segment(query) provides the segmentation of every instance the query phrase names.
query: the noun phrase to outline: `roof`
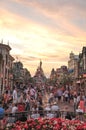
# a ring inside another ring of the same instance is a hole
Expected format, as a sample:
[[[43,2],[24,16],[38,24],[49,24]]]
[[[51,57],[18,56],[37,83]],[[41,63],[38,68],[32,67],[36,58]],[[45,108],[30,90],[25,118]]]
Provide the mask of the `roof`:
[[[11,49],[12,48],[8,45],[0,43],[0,47],[3,48],[7,49],[9,52]]]

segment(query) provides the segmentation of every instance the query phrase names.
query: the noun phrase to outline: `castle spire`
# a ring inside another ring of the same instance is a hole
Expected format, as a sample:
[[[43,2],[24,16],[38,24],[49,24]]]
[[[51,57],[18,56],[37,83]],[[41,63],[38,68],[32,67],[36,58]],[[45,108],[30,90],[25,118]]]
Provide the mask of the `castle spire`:
[[[1,41],[1,44],[3,44],[3,38]]]
[[[7,43],[9,47],[9,40]]]
[[[40,68],[42,68],[42,62],[40,58]]]

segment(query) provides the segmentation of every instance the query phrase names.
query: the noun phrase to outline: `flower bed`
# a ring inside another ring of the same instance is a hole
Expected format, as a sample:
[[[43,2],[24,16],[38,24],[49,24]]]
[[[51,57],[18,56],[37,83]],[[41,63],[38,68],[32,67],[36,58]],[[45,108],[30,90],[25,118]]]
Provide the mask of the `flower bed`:
[[[10,130],[86,130],[86,123],[84,122],[82,122],[78,120],[67,120],[59,118],[54,118],[50,119],[46,118],[41,118],[37,119],[30,119],[25,122],[21,122],[19,121],[14,124],[7,129]]]

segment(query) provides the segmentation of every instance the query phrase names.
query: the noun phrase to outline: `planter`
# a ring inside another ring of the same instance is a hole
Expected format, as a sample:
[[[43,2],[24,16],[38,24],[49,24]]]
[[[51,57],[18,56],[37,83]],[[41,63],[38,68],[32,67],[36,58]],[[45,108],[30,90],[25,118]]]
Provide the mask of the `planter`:
[[[46,118],[41,118],[37,119],[30,119],[25,122],[21,122],[19,121],[14,124],[7,129],[12,130],[86,130],[86,123],[84,122],[82,122],[78,120],[68,120],[60,118],[54,118],[50,119]]]

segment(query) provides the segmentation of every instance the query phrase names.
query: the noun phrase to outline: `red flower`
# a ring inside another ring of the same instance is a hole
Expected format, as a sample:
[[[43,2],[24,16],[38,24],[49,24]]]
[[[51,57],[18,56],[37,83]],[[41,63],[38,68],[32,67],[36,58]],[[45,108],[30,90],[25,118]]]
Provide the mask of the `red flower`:
[[[36,128],[38,130],[40,130],[41,126],[39,125],[37,125]]]
[[[27,123],[25,123],[24,128],[27,129],[28,129],[28,127]]]
[[[67,120],[60,118],[54,118],[50,119],[46,118],[41,118],[37,119],[29,119],[29,120],[25,122],[21,122],[19,121],[14,124],[13,124],[11,128],[9,126],[9,130],[24,130],[22,129],[29,130],[33,130],[31,129],[38,130],[86,130],[86,123],[84,122],[82,122],[78,120],[73,120],[69,121],[71,120]]]

